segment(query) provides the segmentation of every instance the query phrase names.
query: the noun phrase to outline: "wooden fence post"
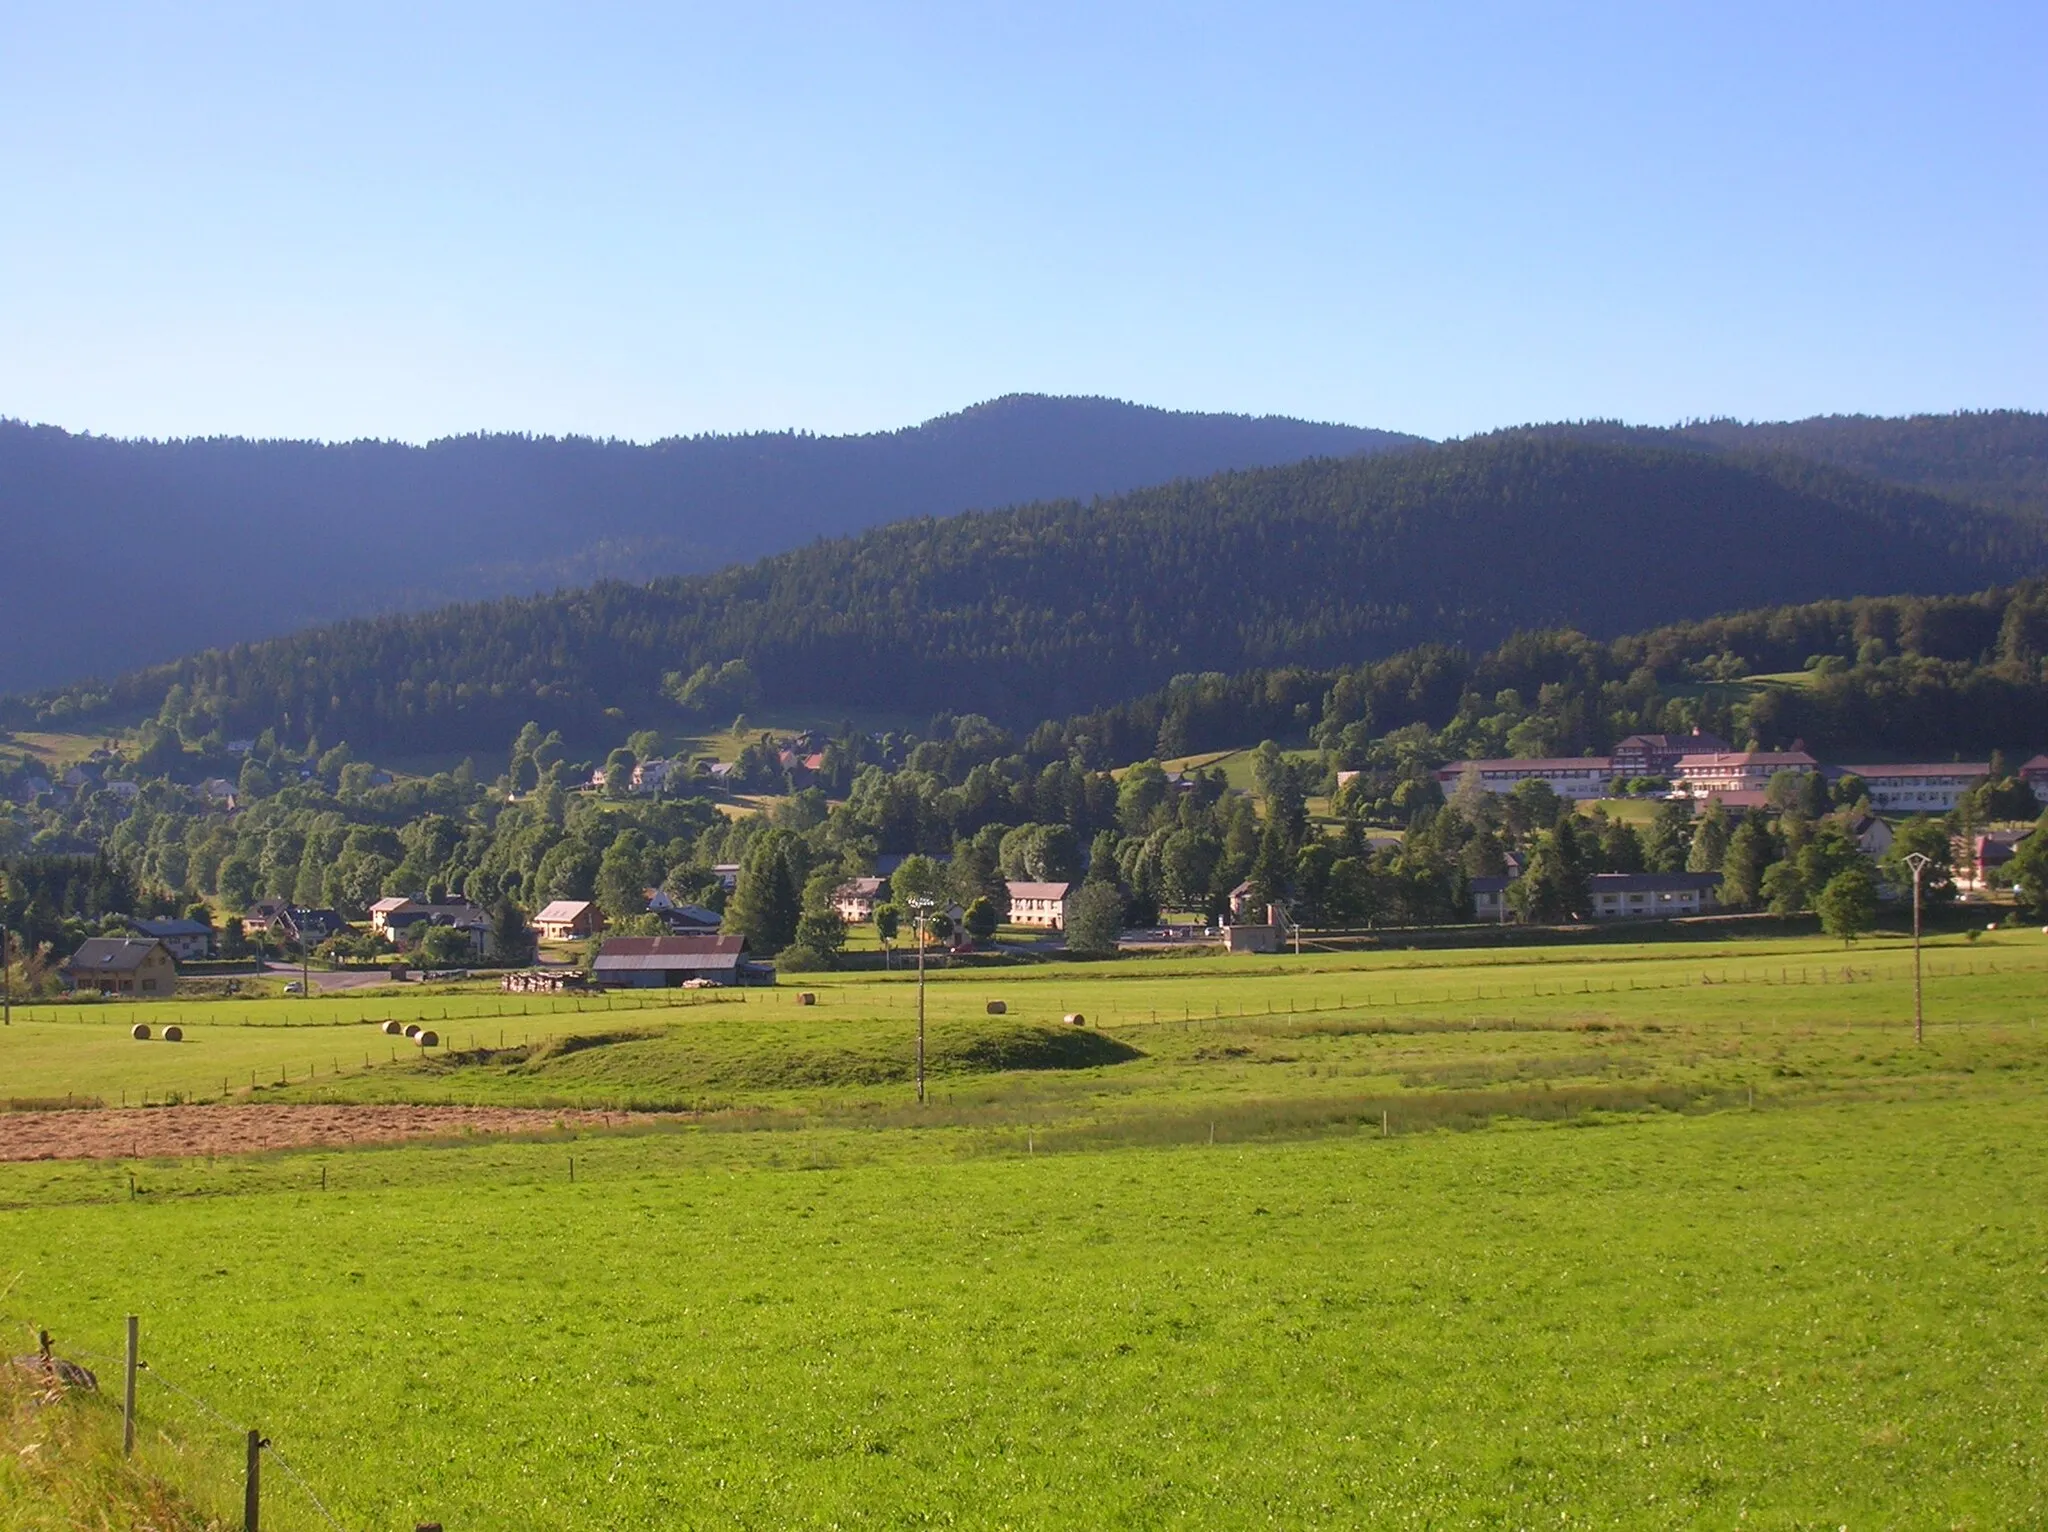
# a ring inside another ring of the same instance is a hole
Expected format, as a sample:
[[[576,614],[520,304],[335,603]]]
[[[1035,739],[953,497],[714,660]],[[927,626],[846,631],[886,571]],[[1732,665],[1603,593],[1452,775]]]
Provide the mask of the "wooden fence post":
[[[244,1516],[244,1532],[259,1532],[260,1510],[260,1453],[267,1443],[258,1430],[252,1428],[247,1432]]]
[[[139,1348],[139,1316],[129,1315],[126,1319],[126,1340],[123,1417],[124,1456],[132,1456],[135,1442],[135,1418],[136,1388]]]

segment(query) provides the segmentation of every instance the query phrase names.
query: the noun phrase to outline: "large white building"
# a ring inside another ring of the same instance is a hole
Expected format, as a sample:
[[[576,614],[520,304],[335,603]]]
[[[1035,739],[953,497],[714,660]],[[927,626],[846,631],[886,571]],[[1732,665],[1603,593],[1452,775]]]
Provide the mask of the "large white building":
[[[1612,761],[1604,755],[1581,757],[1455,761],[1434,773],[1447,796],[1455,792],[1468,772],[1476,772],[1481,786],[1490,793],[1504,796],[1525,780],[1545,781],[1560,797],[1577,800],[1605,797],[1612,774]]]
[[[1989,762],[1877,765],[1847,765],[1839,768],[1839,775],[1854,775],[1864,782],[1873,810],[1890,813],[1946,813],[1954,809],[1962,796],[1989,777]]]
[[[1697,752],[1680,757],[1672,773],[1676,784],[1698,799],[1725,792],[1759,792],[1767,789],[1772,778],[1781,772],[1809,773],[1818,769],[1819,763],[1801,748],[1788,751]]]
[[[1009,923],[1018,926],[1035,926],[1058,930],[1065,930],[1071,884],[1063,882],[1012,881],[1006,883],[1009,902]]]

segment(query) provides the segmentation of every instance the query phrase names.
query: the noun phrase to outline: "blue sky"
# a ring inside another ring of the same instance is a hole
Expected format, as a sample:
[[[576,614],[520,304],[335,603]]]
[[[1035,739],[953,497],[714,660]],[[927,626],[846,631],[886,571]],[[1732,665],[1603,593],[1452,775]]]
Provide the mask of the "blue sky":
[[[483,428],[638,437],[787,426],[834,432],[896,426],[1009,391],[1106,394],[1174,407],[1284,413],[1448,436],[1520,421],[2048,406],[2048,5],[1195,6],[55,6],[0,2],[0,414],[120,435],[430,436]]]

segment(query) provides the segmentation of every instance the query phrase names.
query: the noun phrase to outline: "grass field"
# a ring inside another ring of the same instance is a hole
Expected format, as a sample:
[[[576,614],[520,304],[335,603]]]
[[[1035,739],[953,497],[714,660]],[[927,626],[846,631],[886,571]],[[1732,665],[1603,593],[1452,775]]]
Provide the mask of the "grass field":
[[[145,1417],[183,1447],[177,1471],[199,1496],[231,1494],[239,1426],[260,1425],[346,1527],[921,1526],[2040,1526],[2048,1395],[2048,1098],[2048,937],[2010,931],[1929,946],[1926,1042],[1912,1041],[1910,954],[1901,943],[1789,941],[1137,962],[930,975],[931,1103],[911,1101],[915,990],[904,976],[819,976],[815,1008],[779,993],[673,1009],[519,1002],[536,1044],[299,1077],[256,1098],[663,1104],[704,1109],[653,1131],[225,1160],[0,1164],[0,1317],[110,1358],[124,1312],[145,1316]],[[101,1095],[171,1045],[129,1043],[117,1026],[148,1007],[106,1007],[0,1034],[7,1093]],[[350,999],[185,1006],[192,1058],[249,1049],[258,1072],[371,1030]],[[290,1484],[266,1526],[325,1526]],[[496,1028],[493,995],[448,1030]],[[31,1503],[0,1469],[0,1512]]]

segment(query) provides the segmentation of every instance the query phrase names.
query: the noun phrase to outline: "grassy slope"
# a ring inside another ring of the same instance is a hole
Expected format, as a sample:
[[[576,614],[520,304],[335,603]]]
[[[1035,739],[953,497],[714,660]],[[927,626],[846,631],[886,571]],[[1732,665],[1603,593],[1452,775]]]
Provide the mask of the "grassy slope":
[[[815,1525],[953,1520],[972,1525],[1462,1525],[2031,1526],[2041,1521],[2048,1167],[2028,1148],[2048,1127],[2043,938],[2011,931],[1930,954],[1928,1042],[1910,1042],[1910,971],[1899,943],[1785,942],[1153,963],[932,977],[934,1060],[953,1060],[922,1113],[906,1100],[912,988],[859,977],[812,981],[822,1002],[551,1019],[590,1032],[657,1024],[651,1039],[556,1053],[531,1067],[386,1065],[338,1093],[501,1100],[717,1085],[734,1109],[655,1133],[190,1162],[0,1165],[0,1241],[22,1273],[0,1309],[109,1356],[132,1308],[163,1377],[268,1430],[350,1525]],[[957,1051],[977,1036],[1076,1038],[1045,1018],[1077,1003],[1139,1057],[1080,1068],[976,1073]],[[4,1059],[62,1073],[57,1023]],[[165,1395],[163,1422],[206,1444],[220,1429]],[[223,1028],[283,1047],[319,1028]],[[100,1061],[74,1054],[70,1079],[98,1089]]]
[[[14,1302],[103,1344],[122,1302],[143,1307],[156,1363],[234,1419],[260,1420],[352,1525],[405,1525],[411,1517],[502,1528],[881,1524],[1198,1525],[2037,1525],[2044,1512],[2039,1455],[2048,1173],[2018,1145],[2048,1127],[2038,1093],[1989,1089],[1971,1099],[1664,1120],[1604,1128],[959,1159],[947,1135],[697,1135],[584,1143],[571,1187],[557,1146],[355,1155],[327,1195],[301,1190],[0,1215],[0,1232],[40,1235],[39,1256]]]

